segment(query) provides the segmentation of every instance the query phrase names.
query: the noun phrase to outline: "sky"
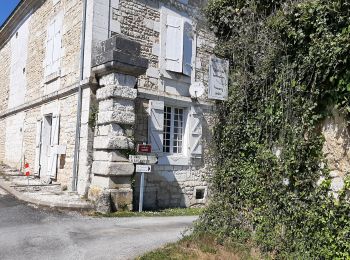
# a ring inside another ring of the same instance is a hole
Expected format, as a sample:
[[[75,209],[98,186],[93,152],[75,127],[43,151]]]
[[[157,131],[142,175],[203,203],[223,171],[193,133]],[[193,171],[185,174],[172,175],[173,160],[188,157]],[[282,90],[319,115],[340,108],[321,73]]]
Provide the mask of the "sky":
[[[0,27],[3,23],[11,13],[20,1],[21,0],[0,0]]]

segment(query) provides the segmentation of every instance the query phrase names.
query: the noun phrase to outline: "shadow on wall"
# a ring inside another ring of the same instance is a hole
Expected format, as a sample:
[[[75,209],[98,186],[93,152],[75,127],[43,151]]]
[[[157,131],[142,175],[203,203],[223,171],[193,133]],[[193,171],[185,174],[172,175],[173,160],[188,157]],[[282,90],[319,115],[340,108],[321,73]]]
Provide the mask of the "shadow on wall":
[[[163,166],[154,166],[154,170],[150,173],[145,173],[144,202],[143,208],[146,210],[155,210],[167,208],[179,208],[205,206],[207,194],[207,186],[201,186],[202,182],[198,181],[197,171],[191,171],[189,170],[185,171],[181,170],[177,171],[159,171],[156,169]],[[136,173],[134,177],[135,183],[134,181],[133,206],[134,210],[138,210],[140,193],[140,173]]]

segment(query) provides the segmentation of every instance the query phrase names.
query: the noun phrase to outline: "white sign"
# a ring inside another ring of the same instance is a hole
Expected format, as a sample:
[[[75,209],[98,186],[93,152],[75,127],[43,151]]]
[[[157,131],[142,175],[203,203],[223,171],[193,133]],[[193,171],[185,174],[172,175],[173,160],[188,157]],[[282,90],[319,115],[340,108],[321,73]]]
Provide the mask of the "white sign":
[[[136,165],[136,172],[139,173],[150,173],[152,168],[151,165]]]
[[[156,164],[158,162],[158,158],[156,156],[142,155],[129,155],[129,162],[137,164],[143,163],[144,164]]]
[[[229,61],[212,56],[210,61],[209,70],[209,83],[208,97],[209,99],[222,100],[227,100],[228,98],[228,83],[229,65]]]

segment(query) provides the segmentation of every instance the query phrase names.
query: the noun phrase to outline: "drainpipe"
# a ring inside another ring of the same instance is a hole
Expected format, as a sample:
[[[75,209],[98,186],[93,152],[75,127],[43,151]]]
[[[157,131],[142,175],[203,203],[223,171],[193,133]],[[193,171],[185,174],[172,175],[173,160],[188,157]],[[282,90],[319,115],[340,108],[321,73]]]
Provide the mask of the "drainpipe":
[[[85,44],[86,25],[87,7],[87,0],[83,0],[83,17],[82,26],[81,41],[80,64],[80,72],[79,81],[78,94],[77,115],[76,128],[75,141],[74,158],[73,167],[72,190],[73,191],[77,191],[78,168],[79,157],[80,139],[81,120],[82,100],[82,87],[81,83],[84,78],[84,66]]]

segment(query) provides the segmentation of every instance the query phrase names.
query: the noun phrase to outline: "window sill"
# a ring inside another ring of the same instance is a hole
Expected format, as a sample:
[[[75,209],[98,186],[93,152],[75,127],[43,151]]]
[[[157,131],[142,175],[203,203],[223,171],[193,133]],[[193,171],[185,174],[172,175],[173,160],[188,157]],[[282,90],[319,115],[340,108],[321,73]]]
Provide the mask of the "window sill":
[[[44,78],[44,84],[47,84],[52,82],[59,78],[61,75],[61,71],[57,71],[57,72],[52,73]]]

